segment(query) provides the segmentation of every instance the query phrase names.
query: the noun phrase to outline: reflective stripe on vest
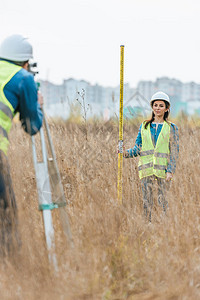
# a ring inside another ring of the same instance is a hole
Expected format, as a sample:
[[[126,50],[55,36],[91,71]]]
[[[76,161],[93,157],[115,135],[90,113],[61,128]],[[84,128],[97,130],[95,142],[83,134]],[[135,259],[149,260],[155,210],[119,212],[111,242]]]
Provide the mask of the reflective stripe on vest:
[[[6,61],[0,61],[0,150],[2,150],[7,156],[8,145],[9,147],[8,135],[12,125],[12,119],[14,115],[14,109],[13,107],[6,97],[3,90],[5,86],[11,79],[21,68],[21,67]]]
[[[169,155],[169,147],[170,129],[171,125],[164,121],[164,122],[155,147],[154,146],[152,140],[150,129],[150,125],[149,123],[146,130],[145,127],[145,121],[142,125],[141,131],[142,141],[142,146],[140,154],[138,169],[139,169],[139,175],[140,179],[141,179],[145,177],[154,175],[161,178],[165,178],[165,169],[166,171]]]

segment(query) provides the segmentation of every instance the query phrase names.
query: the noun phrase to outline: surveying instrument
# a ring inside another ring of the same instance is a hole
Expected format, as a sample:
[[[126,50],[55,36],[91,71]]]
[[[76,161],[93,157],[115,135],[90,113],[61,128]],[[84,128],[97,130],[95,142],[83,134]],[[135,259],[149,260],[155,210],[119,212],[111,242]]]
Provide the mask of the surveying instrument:
[[[42,211],[43,217],[44,229],[48,254],[49,261],[54,267],[55,271],[58,271],[57,261],[55,251],[55,246],[54,231],[51,211],[56,208],[59,209],[61,223],[65,234],[71,247],[73,243],[71,231],[67,213],[65,209],[66,203],[63,187],[59,170],[57,164],[56,157],[53,145],[47,120],[43,108],[43,125],[39,131],[40,139],[40,146],[36,141],[36,137],[32,136],[32,143],[33,159],[36,177],[37,188],[38,196],[38,209]],[[36,74],[39,73],[34,70],[30,73]],[[40,158],[37,157],[40,149]],[[38,65],[34,64],[34,68]],[[39,82],[38,84],[38,90],[39,88]]]
[[[121,205],[122,203],[122,180],[123,160],[123,98],[124,78],[124,45],[121,45],[120,48],[120,98],[119,117],[119,142],[118,165],[118,201]]]

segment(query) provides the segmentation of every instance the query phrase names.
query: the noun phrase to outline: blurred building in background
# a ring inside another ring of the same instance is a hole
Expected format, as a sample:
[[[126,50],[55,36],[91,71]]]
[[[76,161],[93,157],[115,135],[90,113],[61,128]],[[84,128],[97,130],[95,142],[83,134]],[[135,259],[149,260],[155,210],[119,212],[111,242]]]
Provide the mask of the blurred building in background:
[[[55,117],[60,117],[67,120],[75,107],[80,108],[79,113],[84,105],[88,109],[87,114],[88,118],[96,116],[108,120],[112,117],[118,115],[119,111],[120,86],[114,87],[104,87],[97,84],[93,85],[86,81],[69,78],[70,79],[65,79],[61,85],[56,85],[46,80],[39,80],[41,88],[41,91],[44,97],[46,113],[50,116]],[[142,116],[146,117],[150,114],[151,110],[149,107],[149,100],[154,93],[160,90],[167,93],[170,97],[172,105],[171,106],[171,113],[174,117],[181,113],[191,115],[196,114],[200,114],[200,85],[194,82],[184,83],[176,79],[165,77],[160,77],[155,82],[151,81],[140,81],[134,89],[128,83],[124,84],[124,116],[128,118],[133,118],[137,116]]]

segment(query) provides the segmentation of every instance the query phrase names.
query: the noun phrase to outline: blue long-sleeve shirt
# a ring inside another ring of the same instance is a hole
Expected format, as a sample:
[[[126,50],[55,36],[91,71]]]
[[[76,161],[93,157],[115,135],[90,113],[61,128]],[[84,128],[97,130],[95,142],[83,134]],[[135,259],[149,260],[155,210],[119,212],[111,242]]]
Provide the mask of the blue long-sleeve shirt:
[[[31,135],[33,135],[38,132],[42,125],[43,118],[43,114],[38,101],[37,91],[37,87],[32,74],[26,70],[22,68],[19,72],[17,72],[5,86],[4,89],[4,93],[6,97],[13,107],[15,112],[19,112],[20,116],[20,120],[25,131]]]
[[[173,173],[175,172],[176,166],[176,162],[178,158],[179,150],[179,139],[178,128],[175,124],[171,123],[170,143],[169,145],[170,153],[169,158],[169,162],[167,167],[166,172]],[[142,146],[142,138],[141,133],[142,123],[139,129],[134,148],[131,148],[126,151],[129,153],[129,157],[135,157],[139,155],[140,155],[140,151]],[[156,145],[158,138],[159,135],[161,131],[163,124],[159,123],[156,131],[156,125],[155,123],[151,123],[150,128],[151,135],[154,146]]]

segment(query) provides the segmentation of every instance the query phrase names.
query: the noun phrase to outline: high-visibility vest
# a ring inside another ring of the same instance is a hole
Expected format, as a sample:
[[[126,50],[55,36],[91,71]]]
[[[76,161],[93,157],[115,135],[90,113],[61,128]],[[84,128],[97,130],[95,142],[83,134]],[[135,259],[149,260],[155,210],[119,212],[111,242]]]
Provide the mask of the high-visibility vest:
[[[11,79],[21,68],[21,67],[3,60],[1,61],[0,62],[0,150],[4,152],[6,156],[7,155],[8,147],[9,146],[8,135],[10,131],[12,125],[12,121],[14,114],[14,109],[13,107],[6,97],[3,90],[5,86]]]
[[[145,130],[145,121],[142,125],[141,131],[142,143],[142,147],[140,152],[139,165],[138,163],[139,175],[140,179],[150,176],[154,175],[160,178],[165,178],[166,170],[168,162],[169,154],[169,149],[170,131],[171,123],[164,122],[162,128],[157,141],[156,146],[153,145],[150,129],[150,123]]]

